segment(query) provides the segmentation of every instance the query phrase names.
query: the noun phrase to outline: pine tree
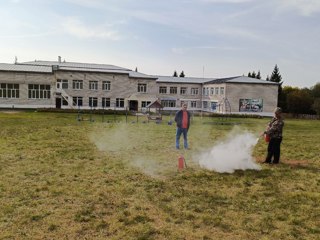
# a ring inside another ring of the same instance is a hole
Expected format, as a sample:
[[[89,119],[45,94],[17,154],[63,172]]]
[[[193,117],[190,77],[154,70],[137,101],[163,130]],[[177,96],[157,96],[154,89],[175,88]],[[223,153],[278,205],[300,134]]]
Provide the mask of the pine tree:
[[[269,75],[267,75],[266,81],[270,81]]]
[[[270,78],[270,81],[273,82],[279,83],[278,94],[278,106],[283,108],[286,106],[283,106],[284,104],[282,100],[282,76],[280,74],[279,69],[277,65],[278,64],[276,64]]]
[[[248,78],[249,76],[251,79],[252,75],[251,77],[251,72],[249,72],[248,74]]]
[[[271,75],[270,80],[272,82],[276,82],[282,84],[281,79],[282,81],[282,78],[280,74],[279,69],[277,65],[275,65],[274,69]]]
[[[178,75],[176,71],[174,71],[173,77],[178,77]]]
[[[256,76],[257,79],[261,79],[261,75],[260,70],[259,70]]]
[[[138,72],[137,66],[135,69],[135,72]]]
[[[185,77],[184,71],[182,71],[179,76],[180,77]]]
[[[254,70],[251,75],[252,78],[256,78],[256,74]]]

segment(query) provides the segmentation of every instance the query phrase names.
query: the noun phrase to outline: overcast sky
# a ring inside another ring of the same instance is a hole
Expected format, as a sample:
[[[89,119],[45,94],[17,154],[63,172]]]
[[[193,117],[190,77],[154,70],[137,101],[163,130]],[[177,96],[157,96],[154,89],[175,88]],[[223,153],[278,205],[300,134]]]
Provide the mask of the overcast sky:
[[[71,62],[80,62],[110,64],[131,69],[137,68],[140,72],[153,75],[172,75],[175,70],[179,73],[183,70],[187,77],[231,77],[260,71],[263,79],[270,75],[277,63],[285,86],[310,87],[320,81],[319,73],[320,61],[320,0],[0,0],[0,63],[13,63],[16,56],[19,62],[39,60],[57,60],[59,55],[64,60]]]

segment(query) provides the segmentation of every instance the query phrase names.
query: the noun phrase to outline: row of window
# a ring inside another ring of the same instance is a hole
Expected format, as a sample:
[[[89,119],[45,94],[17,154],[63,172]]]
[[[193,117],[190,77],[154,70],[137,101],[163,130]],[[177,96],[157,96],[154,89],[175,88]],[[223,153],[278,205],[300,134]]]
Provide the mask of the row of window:
[[[83,80],[73,80],[72,83],[72,88],[76,90],[82,90],[83,88]],[[58,79],[57,82],[57,88],[66,89],[70,88],[69,87],[68,84],[68,80],[60,79]],[[102,81],[102,90],[110,91],[111,89],[111,82],[109,81]],[[98,90],[98,81],[89,81],[89,89],[92,90]]]
[[[51,95],[50,89],[50,85],[36,84],[28,84],[28,98],[33,99],[50,99]],[[0,83],[0,98],[19,98],[19,84],[14,84]],[[203,91],[203,95],[224,95],[224,87],[213,87],[209,88],[204,86]],[[169,94],[177,94],[178,90],[178,87],[173,87],[159,86],[159,94],[167,94],[167,90],[169,87]],[[77,89],[79,90],[83,89],[83,80],[73,80],[73,89]],[[102,81],[102,89],[107,91],[111,90],[111,81]],[[98,90],[98,81],[89,81],[89,90]],[[58,84],[60,88],[67,89],[68,87],[68,80],[58,80]],[[147,92],[147,84],[138,84],[138,92]],[[190,88],[190,95],[199,95],[199,88]],[[180,94],[183,95],[188,94],[188,87],[180,87]]]
[[[100,106],[104,108],[112,107],[123,108],[124,106],[124,98],[116,98],[116,101],[112,103],[110,98],[101,98],[101,104]],[[72,102],[73,106],[83,106],[83,97],[77,96],[76,97],[72,97]],[[89,97],[89,106],[92,107],[98,107],[98,98],[96,97]],[[63,100],[62,105],[67,106],[68,104],[68,98],[64,99]]]
[[[50,99],[51,95],[50,90],[50,85],[36,84],[28,84],[28,98],[31,99]],[[19,98],[20,96],[20,89],[19,84],[13,84],[1,83],[0,86],[0,98]]]
[[[0,86],[0,98],[19,98],[19,84],[13,84],[1,83]]]
[[[224,95],[224,87],[204,87],[203,90],[203,95]],[[178,87],[174,86],[170,87],[164,86],[160,86],[159,89],[159,94],[178,94]],[[80,90],[84,89],[83,88],[83,80],[74,80],[73,79],[72,84],[73,89]],[[137,90],[137,92],[144,93],[148,92],[147,91],[147,84],[143,83],[138,83]],[[98,90],[98,81],[89,81],[89,90]],[[102,90],[105,90],[110,91],[111,89],[111,82],[109,81],[103,81],[102,84]],[[57,83],[61,83],[61,87],[64,89],[68,89],[68,80],[63,80],[59,79]],[[180,87],[180,95],[184,95],[188,94],[188,88],[186,87]],[[190,90],[190,94],[193,95],[199,95],[199,88],[191,88]]]

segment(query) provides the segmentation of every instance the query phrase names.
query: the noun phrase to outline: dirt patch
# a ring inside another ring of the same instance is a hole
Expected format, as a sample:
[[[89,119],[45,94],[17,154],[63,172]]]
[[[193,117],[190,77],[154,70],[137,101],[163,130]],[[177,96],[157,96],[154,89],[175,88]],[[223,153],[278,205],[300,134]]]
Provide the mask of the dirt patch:
[[[280,163],[292,166],[293,167],[304,166],[308,166],[309,162],[308,160],[281,160],[280,158]],[[263,163],[265,160],[265,158],[260,157],[255,159],[259,163]]]

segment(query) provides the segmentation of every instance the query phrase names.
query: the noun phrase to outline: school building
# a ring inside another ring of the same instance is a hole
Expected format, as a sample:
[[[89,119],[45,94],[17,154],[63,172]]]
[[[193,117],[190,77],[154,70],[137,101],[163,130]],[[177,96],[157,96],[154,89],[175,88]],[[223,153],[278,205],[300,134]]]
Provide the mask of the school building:
[[[34,109],[41,108],[108,109],[138,111],[144,111],[149,104],[159,101],[165,110],[176,110],[180,108],[182,103],[187,103],[189,110],[194,111],[240,114],[249,114],[271,115],[277,105],[278,83],[242,76],[223,78],[204,78],[163,76],[149,75],[112,65],[104,64],[81,63],[61,61],[60,56],[57,61],[35,61],[11,64],[5,63],[0,63],[0,108],[23,108]]]

